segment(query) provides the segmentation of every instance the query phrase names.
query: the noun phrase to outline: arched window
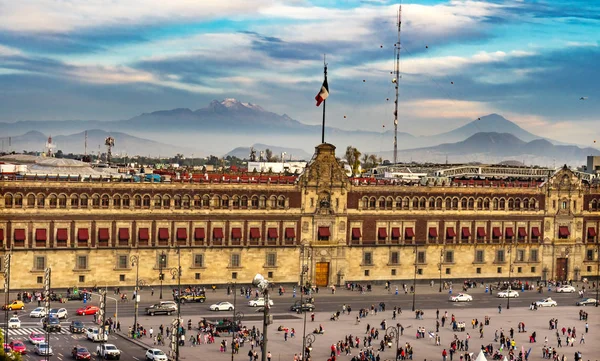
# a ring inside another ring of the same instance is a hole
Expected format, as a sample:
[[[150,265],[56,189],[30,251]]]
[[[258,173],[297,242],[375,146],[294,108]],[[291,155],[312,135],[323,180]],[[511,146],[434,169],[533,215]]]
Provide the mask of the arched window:
[[[458,208],[459,201],[458,198],[454,198],[452,201],[452,209],[457,210]]]
[[[180,195],[176,195],[173,197],[174,201],[174,208],[177,209],[181,209],[182,205],[182,199]]]
[[[162,197],[159,195],[155,195],[153,198],[153,207],[156,209],[161,208],[162,204]]]
[[[134,197],[134,206],[137,208],[141,208],[142,206],[142,199],[141,195],[136,194]]]
[[[286,204],[286,198],[283,196],[279,196],[277,200],[277,207],[282,209],[285,208]]]
[[[87,194],[81,194],[81,196],[79,198],[79,207],[82,208],[88,208],[89,204],[89,198]],[[39,208],[39,203],[38,206]]]
[[[395,201],[395,205],[396,209],[402,209],[402,198],[398,197],[397,197]]]
[[[144,195],[142,202],[142,204],[143,208],[148,209],[150,208],[151,201],[151,197],[148,195]]]
[[[403,208],[404,210],[408,210],[410,205],[410,199],[407,197],[406,196],[403,200]]]
[[[40,194],[37,195],[37,207],[40,208],[44,208],[45,206],[45,202],[46,198],[45,195],[40,193]],[[86,208],[87,206],[87,196],[86,198]]]
[[[529,199],[525,198],[523,201],[523,208],[525,209],[529,209]]]
[[[14,197],[14,207],[17,208],[22,208],[23,204],[23,195],[19,193],[17,193]]]
[[[258,209],[259,205],[259,200],[258,196],[255,195],[251,197],[251,208],[254,209]]]
[[[499,209],[501,210],[505,210],[505,199],[503,198],[501,198],[499,202]]]
[[[226,195],[224,195],[221,199],[221,207],[224,208],[229,208],[230,201],[228,196]]]
[[[511,198],[509,198],[508,203],[508,208],[509,210],[513,210],[514,208],[514,200]]]
[[[435,209],[435,200],[434,198],[430,198],[429,201],[429,209]]]
[[[167,195],[165,195],[162,200],[163,202],[163,208],[166,209],[170,208],[171,204],[171,197]]]
[[[515,203],[515,208],[516,210],[520,210],[521,208],[521,200],[520,198],[516,198]]]
[[[361,205],[362,209],[368,209],[369,205],[369,201],[368,197],[362,197],[361,201]]]
[[[461,208],[463,209],[467,209],[468,205],[468,200],[466,198],[462,198],[461,201]]]
[[[419,208],[422,209],[426,209],[426,205],[427,203],[426,198],[421,198],[419,201]]]
[[[590,210],[595,211],[596,211],[596,210],[598,206],[597,200],[595,199],[593,199],[590,204]]]
[[[109,196],[105,194],[101,196],[101,207],[104,208],[108,208],[109,206]]]
[[[452,207],[452,199],[448,198],[446,198],[445,203],[445,208],[447,209],[451,209]]]
[[[13,206],[13,196],[10,194],[5,194],[4,199],[5,204],[5,208],[12,208]]]
[[[538,205],[536,200],[533,197],[530,201],[529,207],[531,210],[535,210],[537,206]]]
[[[124,208],[129,208],[130,206],[130,200],[131,200],[129,195],[128,194],[124,194],[123,197],[122,204]]]
[[[473,198],[469,198],[468,203],[468,208],[469,210],[473,210],[474,208],[474,200]]]
[[[442,209],[443,207],[443,202],[442,198],[437,198],[436,201],[436,207],[434,208],[438,209]]]
[[[100,196],[98,194],[94,194],[92,197],[92,207],[95,208],[99,208],[100,206]]]
[[[248,197],[244,195],[240,199],[240,207],[243,208],[247,208],[248,206]]]
[[[277,200],[276,196],[270,196],[269,199],[269,208],[275,209],[277,206]]]
[[[479,198],[477,200],[477,208],[478,210],[482,210],[483,208],[483,199]]]
[[[266,208],[266,200],[267,200],[266,196],[262,195],[261,195],[259,199],[259,208],[264,209]]]
[[[113,208],[119,209],[120,207],[121,209],[121,196],[117,194],[113,196]]]
[[[485,200],[484,198],[484,203],[483,207],[485,210],[489,210],[490,208],[490,201],[487,197]]]
[[[412,203],[413,209],[418,209],[419,205],[419,199],[417,198],[413,198],[413,202]]]
[[[393,198],[389,197],[385,199],[387,200],[386,201],[385,208],[388,209],[392,209],[393,207]]]
[[[498,210],[499,206],[499,200],[497,199],[493,199],[493,210]]]
[[[48,196],[48,203],[50,208],[57,208],[57,204],[58,204],[57,200],[57,196],[54,194],[52,194]]]
[[[29,194],[27,197],[27,207],[30,208],[34,208],[35,206],[35,200],[36,202],[35,195],[33,194]]]
[[[62,209],[66,208],[67,204],[67,196],[64,194],[60,194],[58,198],[58,204],[59,208],[63,208]]]
[[[369,208],[371,209],[375,209],[376,207],[376,201],[375,197],[371,197],[369,200]]]
[[[182,206],[184,209],[188,209],[190,208],[191,200],[190,196],[188,195],[184,195],[182,198]]]
[[[379,199],[379,208],[381,209],[385,209],[385,198],[381,197]]]

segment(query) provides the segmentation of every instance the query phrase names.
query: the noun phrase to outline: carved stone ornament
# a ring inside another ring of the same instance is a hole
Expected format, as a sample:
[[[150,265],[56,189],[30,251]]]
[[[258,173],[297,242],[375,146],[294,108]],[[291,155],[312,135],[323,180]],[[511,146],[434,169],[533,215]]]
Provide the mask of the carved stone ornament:
[[[344,232],[346,227],[346,225],[344,221],[340,221],[339,224],[338,228],[339,232]]]
[[[545,224],[545,229],[544,227],[545,232],[549,232],[551,229],[551,224],[548,220]]]
[[[580,221],[578,221],[576,225],[576,229],[579,231],[581,231],[583,226],[582,222]]]
[[[302,232],[308,232],[309,230],[309,222],[305,221],[304,223],[303,221],[302,228]]]

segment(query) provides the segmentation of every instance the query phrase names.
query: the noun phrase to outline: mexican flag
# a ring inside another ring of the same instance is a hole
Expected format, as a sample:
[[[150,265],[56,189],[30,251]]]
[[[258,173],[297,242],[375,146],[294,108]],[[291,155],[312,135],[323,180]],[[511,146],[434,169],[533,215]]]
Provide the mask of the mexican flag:
[[[317,94],[315,98],[316,102],[316,106],[319,107],[323,101],[327,99],[329,95],[328,85],[326,77],[318,94]]]

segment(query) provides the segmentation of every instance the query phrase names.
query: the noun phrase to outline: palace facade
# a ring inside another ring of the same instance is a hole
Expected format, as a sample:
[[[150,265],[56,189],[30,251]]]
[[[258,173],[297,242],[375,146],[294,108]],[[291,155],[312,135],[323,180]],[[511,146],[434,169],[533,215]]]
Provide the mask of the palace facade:
[[[52,268],[52,288],[135,285],[136,268],[131,265],[131,256],[139,257],[139,278],[142,284],[158,285],[160,268],[166,275],[164,284],[176,284],[168,271],[180,264],[182,268],[181,284],[223,285],[231,282],[250,283],[255,273],[261,273],[277,284],[299,282],[303,262],[308,265],[307,280],[320,286],[339,285],[349,281],[374,282],[392,281],[411,282],[416,273],[417,281],[479,279],[489,280],[515,278],[535,280],[595,279],[598,273],[598,231],[600,224],[600,189],[566,167],[555,172],[544,181],[520,182],[486,180],[430,182],[426,185],[409,185],[386,181],[348,178],[336,159],[334,145],[320,144],[303,174],[298,177],[262,176],[231,176],[179,182],[68,181],[4,177],[0,182],[0,246],[3,254],[11,252],[11,289],[40,289],[43,285],[44,268]]]

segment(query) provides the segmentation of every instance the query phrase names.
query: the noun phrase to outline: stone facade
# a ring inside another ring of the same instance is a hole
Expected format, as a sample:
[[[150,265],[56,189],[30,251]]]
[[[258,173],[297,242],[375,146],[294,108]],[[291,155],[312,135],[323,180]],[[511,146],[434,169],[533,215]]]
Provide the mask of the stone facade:
[[[336,160],[334,145],[321,143],[303,175],[291,180],[265,176],[214,181],[161,183],[89,182],[0,179],[0,244],[2,253],[11,252],[11,289],[41,288],[45,267],[52,268],[52,287],[133,286],[137,269],[131,267],[131,255],[140,257],[139,276],[142,284],[159,285],[160,255],[164,253],[164,284],[176,284],[169,271],[180,263],[182,268],[182,284],[225,284],[231,282],[249,283],[255,273],[262,273],[276,283],[298,283],[302,261],[308,264],[308,281],[321,286],[357,281],[412,280],[415,276],[420,283],[433,279],[505,279],[509,277],[534,280],[596,278],[598,270],[598,229],[600,221],[600,190],[566,168],[559,170],[543,183],[520,183],[500,182],[468,185],[455,183],[419,186],[349,179]]]

